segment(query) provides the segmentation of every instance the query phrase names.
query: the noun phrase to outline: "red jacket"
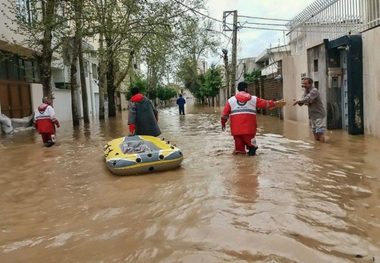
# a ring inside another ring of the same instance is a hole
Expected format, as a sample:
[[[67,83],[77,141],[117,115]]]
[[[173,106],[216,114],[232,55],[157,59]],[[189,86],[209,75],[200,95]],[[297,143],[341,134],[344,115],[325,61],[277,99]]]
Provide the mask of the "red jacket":
[[[273,100],[266,100],[253,96],[246,92],[240,91],[234,96],[229,99],[228,100],[224,108],[221,121],[223,126],[227,121],[230,116],[230,121],[231,133],[233,136],[238,135],[256,135],[257,124],[256,115],[256,108],[264,109],[276,106],[275,105]]]
[[[55,112],[52,106],[48,104],[42,103],[35,112],[34,119],[35,124],[37,129],[39,133],[43,133],[54,134],[55,132],[55,126],[60,127],[58,120],[55,117]]]

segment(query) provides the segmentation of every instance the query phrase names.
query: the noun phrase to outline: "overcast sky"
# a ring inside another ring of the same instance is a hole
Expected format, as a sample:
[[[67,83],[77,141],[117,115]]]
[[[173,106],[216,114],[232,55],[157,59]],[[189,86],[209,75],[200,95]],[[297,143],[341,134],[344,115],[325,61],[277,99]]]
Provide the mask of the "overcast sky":
[[[249,16],[269,18],[284,19],[288,20],[294,17],[315,0],[206,0],[206,6],[208,10],[208,15],[223,21],[223,11],[229,11],[238,10],[238,16]],[[283,32],[279,31],[260,30],[247,28],[243,28],[238,31],[238,49],[237,56],[238,58],[255,57],[267,48],[283,45],[287,38]],[[285,24],[285,21],[281,21],[254,19],[239,17],[238,22],[242,25],[254,27],[278,28],[283,29],[283,27],[268,25],[263,25],[247,24],[244,22],[256,23],[279,24]],[[227,37],[221,38],[224,47],[228,46],[229,53],[231,51],[231,42],[228,43],[228,39]],[[208,59],[209,63],[215,63],[219,61],[219,57]],[[222,31],[223,29],[221,23],[215,22],[216,29]],[[224,32],[230,36],[232,32]]]

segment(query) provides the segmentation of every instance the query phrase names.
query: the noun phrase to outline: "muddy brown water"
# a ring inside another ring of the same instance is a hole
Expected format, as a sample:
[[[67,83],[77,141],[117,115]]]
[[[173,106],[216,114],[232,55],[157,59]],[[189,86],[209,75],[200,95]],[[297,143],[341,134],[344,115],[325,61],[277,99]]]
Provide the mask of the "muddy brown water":
[[[107,170],[103,158],[103,145],[109,140],[125,135],[128,130],[125,113],[103,123],[95,120],[87,127],[73,130],[70,123],[63,123],[57,134],[58,144],[48,149],[42,147],[39,136],[32,130],[20,132],[11,136],[1,136],[0,145],[0,262],[319,262],[380,262],[380,166],[379,139],[368,136],[351,136],[342,131],[329,131],[327,144],[314,143],[308,127],[298,123],[281,121],[273,117],[259,116],[258,155],[254,157],[232,155],[233,141],[229,133],[220,131],[220,109],[188,105],[186,116],[179,116],[176,107],[161,109],[159,122],[165,138],[180,147],[185,157],[180,169],[147,175],[122,177],[113,175]]]

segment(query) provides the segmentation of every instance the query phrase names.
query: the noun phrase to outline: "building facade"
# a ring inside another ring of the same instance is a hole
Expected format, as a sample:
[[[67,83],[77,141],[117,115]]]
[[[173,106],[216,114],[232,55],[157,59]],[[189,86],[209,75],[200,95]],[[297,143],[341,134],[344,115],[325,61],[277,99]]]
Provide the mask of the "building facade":
[[[21,33],[17,33],[18,27],[14,20],[14,16],[8,7],[10,3],[16,4],[20,7],[19,12],[25,19],[30,20],[33,15],[30,10],[29,1],[19,0],[14,0],[10,2],[6,0],[0,0],[0,6],[2,6],[2,11],[0,17],[3,22],[0,26],[0,112],[11,118],[19,118],[30,116],[40,103],[43,95],[42,86],[40,82],[37,62],[34,58],[35,50],[29,47],[25,38]],[[57,118],[61,121],[68,121],[72,119],[71,107],[67,107],[71,104],[70,81],[70,68],[69,64],[62,55],[57,53],[53,55],[52,68],[52,77],[51,84],[53,88],[53,94],[55,98],[54,105],[56,110]],[[92,42],[88,40],[83,42],[83,49],[86,50],[84,57],[84,61],[86,81],[86,86],[88,98],[88,111],[91,117],[98,114],[99,103],[98,78],[98,63],[96,58],[94,45],[90,44]],[[83,116],[81,92],[79,88],[77,96],[79,114]],[[79,75],[77,80],[80,87]]]
[[[327,111],[327,123],[328,129],[344,129],[350,134],[371,134],[380,137],[380,125],[375,119],[380,110],[380,95],[380,86],[377,78],[380,67],[380,63],[376,61],[379,52],[375,48],[379,42],[380,32],[379,28],[380,20],[380,0],[316,0],[288,23],[291,55],[283,60],[284,95],[287,101],[291,101],[302,96],[301,79],[306,76],[312,77],[315,81],[315,85],[320,91],[322,99]],[[285,119],[308,122],[307,112],[298,107],[285,107]]]

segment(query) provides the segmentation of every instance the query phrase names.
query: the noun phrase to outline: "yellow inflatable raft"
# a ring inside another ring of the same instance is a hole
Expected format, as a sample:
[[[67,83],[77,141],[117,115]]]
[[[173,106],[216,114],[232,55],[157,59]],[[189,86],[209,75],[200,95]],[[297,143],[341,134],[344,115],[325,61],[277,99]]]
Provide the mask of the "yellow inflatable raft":
[[[179,167],[183,159],[182,152],[176,147],[165,141],[153,136],[126,136],[108,142],[104,147],[104,154],[107,167],[114,173],[120,175],[130,175],[167,170]]]

